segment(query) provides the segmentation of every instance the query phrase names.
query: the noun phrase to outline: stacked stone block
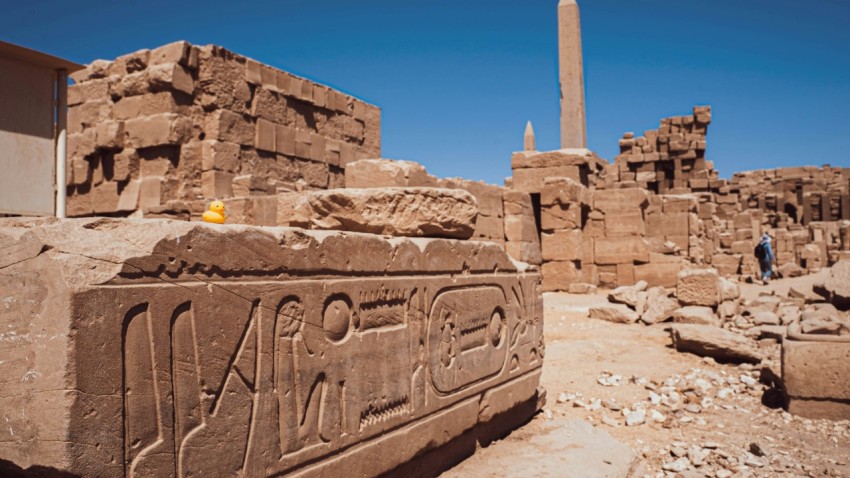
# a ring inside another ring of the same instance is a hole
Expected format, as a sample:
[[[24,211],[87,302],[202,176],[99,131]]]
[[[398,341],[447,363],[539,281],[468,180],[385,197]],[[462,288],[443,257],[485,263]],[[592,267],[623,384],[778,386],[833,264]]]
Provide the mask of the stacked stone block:
[[[505,246],[505,218],[503,200],[504,188],[477,181],[472,181],[460,178],[438,178],[429,174],[423,166],[415,162],[384,159],[366,159],[347,164],[345,168],[345,187],[354,189],[392,187],[433,187],[465,190],[474,196],[478,204],[478,214],[474,233],[471,239],[494,242],[500,245]],[[287,197],[285,201],[291,200]]]
[[[332,89],[259,63],[216,46],[197,47],[182,41],[151,50],[142,50],[110,61],[97,60],[73,77],[75,84],[69,87],[69,141],[68,216],[130,215],[198,218],[210,199],[267,197],[279,191],[343,187],[344,165],[356,159],[380,156],[380,109]],[[251,204],[253,210],[262,206]]]
[[[615,159],[614,165],[606,170],[606,183],[634,183],[638,187],[662,194],[676,194],[694,191],[706,191],[720,184],[711,162],[705,159],[707,128],[711,121],[711,108],[707,106],[694,107],[692,115],[671,117],[663,119],[658,129],[645,132],[644,136],[635,137],[634,133],[625,133],[619,143],[621,153]]]

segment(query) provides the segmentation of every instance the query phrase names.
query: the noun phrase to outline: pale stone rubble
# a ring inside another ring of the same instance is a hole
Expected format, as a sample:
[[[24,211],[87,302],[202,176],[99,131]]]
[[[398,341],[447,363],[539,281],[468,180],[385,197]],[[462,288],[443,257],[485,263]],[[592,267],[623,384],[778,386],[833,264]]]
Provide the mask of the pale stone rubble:
[[[850,418],[850,391],[845,384],[850,383],[850,313],[845,297],[850,261],[840,261],[831,270],[824,283],[814,287],[815,292],[802,293],[792,288],[787,297],[764,295],[750,301],[742,300],[738,284],[719,276],[714,269],[689,269],[678,273],[676,290],[655,292],[650,300],[646,283],[620,287],[609,293],[610,306],[590,308],[589,317],[620,323],[642,322],[648,325],[669,321],[672,344],[676,349],[725,362],[782,365],[781,387],[787,398],[787,407],[792,413],[815,418]],[[657,305],[646,308],[647,303]]]

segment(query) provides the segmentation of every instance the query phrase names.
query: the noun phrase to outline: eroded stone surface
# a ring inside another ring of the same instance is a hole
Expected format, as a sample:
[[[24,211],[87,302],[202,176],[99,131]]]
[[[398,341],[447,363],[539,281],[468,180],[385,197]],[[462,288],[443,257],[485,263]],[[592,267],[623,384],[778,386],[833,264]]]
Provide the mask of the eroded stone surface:
[[[477,202],[471,194],[463,190],[438,188],[376,188],[372,189],[347,189],[311,192],[302,196],[295,201],[291,225],[317,230],[338,230],[413,237],[437,237],[467,239],[474,233],[478,210]]]
[[[672,327],[671,332],[675,348],[680,351],[690,352],[702,356],[707,356],[724,361],[756,363],[760,362],[762,358],[752,341],[735,333],[710,325],[686,324],[677,324]]]
[[[520,271],[498,246],[486,243],[380,237],[360,234],[197,224],[171,220],[0,220],[0,242],[15,251],[15,260],[0,267],[0,287],[6,306],[0,309],[0,377],[4,377],[0,405],[6,419],[0,430],[0,458],[22,468],[47,467],[81,476],[277,476],[294,472],[303,476],[375,476],[525,401],[534,400],[544,351],[539,273]]]

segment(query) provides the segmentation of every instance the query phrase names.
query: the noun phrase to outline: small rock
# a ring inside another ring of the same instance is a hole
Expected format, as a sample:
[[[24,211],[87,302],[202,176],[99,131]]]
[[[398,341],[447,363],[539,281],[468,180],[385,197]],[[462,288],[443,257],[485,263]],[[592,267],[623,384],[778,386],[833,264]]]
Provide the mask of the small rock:
[[[628,414],[626,418],[626,426],[635,426],[642,425],[646,420],[646,412],[641,410],[637,410]]]
[[[666,416],[663,414],[653,409],[650,413],[650,419],[654,422],[658,423],[662,423],[666,420]]]
[[[763,446],[759,445],[760,444],[753,442],[755,443],[750,443],[748,448],[750,453],[758,457],[764,457],[768,454]]]
[[[690,462],[695,466],[701,466],[710,453],[709,451],[697,446],[693,446],[688,449],[687,455]]]
[[[560,393],[558,397],[557,398],[557,403],[565,403],[569,401],[569,400],[566,393]]]
[[[684,406],[684,410],[688,412],[693,414],[697,414],[701,413],[702,409],[699,405],[693,404],[687,404]]]
[[[620,426],[620,423],[616,420],[607,416],[608,415],[604,415],[600,418],[602,423],[611,427],[615,427],[615,428]]]
[[[670,451],[671,455],[676,458],[680,458],[686,456],[688,451],[681,446],[673,446]]]
[[[662,464],[662,469],[667,471],[676,472],[684,472],[689,468],[690,464],[687,458],[683,457],[671,462],[669,462]]]
[[[618,304],[613,304],[605,306],[589,308],[589,314],[590,318],[604,320],[616,323],[630,324],[636,322],[639,317],[637,313],[626,306]]]

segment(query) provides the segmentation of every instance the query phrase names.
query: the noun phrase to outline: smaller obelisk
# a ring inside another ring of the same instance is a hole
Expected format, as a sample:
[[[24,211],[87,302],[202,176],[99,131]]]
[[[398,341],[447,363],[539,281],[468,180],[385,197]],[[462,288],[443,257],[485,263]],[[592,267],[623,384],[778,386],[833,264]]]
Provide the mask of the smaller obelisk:
[[[576,0],[560,0],[558,7],[559,45],[559,74],[561,99],[561,145],[562,149],[573,148],[587,148],[585,102],[579,9]]]
[[[524,151],[536,151],[536,143],[535,136],[531,121],[528,121],[525,129],[524,136]]]

